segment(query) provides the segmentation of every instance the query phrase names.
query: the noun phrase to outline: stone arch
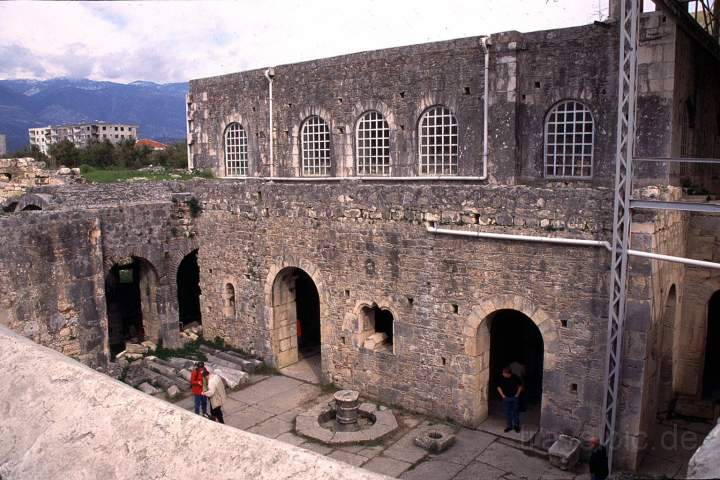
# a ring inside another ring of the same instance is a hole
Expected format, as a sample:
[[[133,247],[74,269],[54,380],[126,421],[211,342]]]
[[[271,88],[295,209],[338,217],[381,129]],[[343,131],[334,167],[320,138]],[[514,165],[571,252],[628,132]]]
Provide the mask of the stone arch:
[[[380,310],[389,312],[392,317],[393,329],[399,319],[398,312],[390,298],[386,297],[380,297],[375,300],[370,300],[365,298],[357,301],[351,313],[346,315],[343,326],[343,331],[350,335],[352,341],[352,345],[357,348],[362,348],[366,339],[376,331],[376,325],[369,325],[363,311],[367,309],[372,309],[376,307]],[[388,349],[391,353],[395,353],[397,348],[396,337],[393,330],[393,339],[389,344],[393,347]]]
[[[454,390],[456,414],[459,420],[467,425],[476,426],[487,418],[489,394],[488,390],[490,362],[490,331],[488,319],[495,313],[502,310],[514,310],[526,316],[536,325],[543,341],[543,369],[546,371],[554,369],[557,362],[558,343],[559,339],[557,327],[549,315],[526,298],[518,295],[500,295],[473,307],[463,324],[464,349],[467,362],[467,374],[462,375],[460,381],[461,387]],[[547,377],[543,376],[543,386]]]
[[[51,205],[52,197],[45,194],[26,194],[19,199],[13,211],[16,212],[32,210],[46,210]]]
[[[681,306],[682,312],[678,320],[678,326],[675,333],[676,340],[673,382],[676,393],[697,398],[701,395],[703,372],[703,365],[706,345],[708,309],[711,298],[716,291],[720,290],[720,276],[712,272],[711,276],[693,284],[693,288],[683,290]]]
[[[267,335],[265,346],[271,361],[276,367],[281,368],[297,361],[297,343],[295,343],[295,352],[286,349],[283,354],[280,343],[283,337],[292,340],[296,332],[294,325],[283,325],[276,315],[274,300],[275,283],[281,273],[289,269],[297,269],[307,274],[314,284],[318,294],[320,330],[320,340],[332,338],[332,327],[330,323],[328,308],[327,290],[319,269],[310,262],[304,259],[292,257],[286,257],[281,261],[271,266],[267,274],[264,289],[264,315],[267,320]],[[324,376],[327,371],[327,356],[325,351],[328,347],[329,343],[323,342],[320,347],[321,351],[321,368]]]
[[[112,263],[105,276],[105,294],[108,330],[107,337],[109,350],[113,356],[124,348],[126,341],[133,338],[137,341],[151,340],[156,343],[160,339],[163,321],[158,300],[158,287],[160,280],[157,270],[151,262],[144,258],[132,255]],[[128,272],[125,276],[122,272]]]

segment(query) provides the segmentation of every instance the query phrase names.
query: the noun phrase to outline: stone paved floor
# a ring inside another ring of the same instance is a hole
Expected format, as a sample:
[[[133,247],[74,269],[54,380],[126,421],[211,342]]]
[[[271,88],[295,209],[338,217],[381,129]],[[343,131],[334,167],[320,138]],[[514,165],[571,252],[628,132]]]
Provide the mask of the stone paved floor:
[[[459,480],[530,479],[557,480],[590,479],[584,464],[575,472],[566,472],[553,467],[544,459],[526,454],[516,441],[486,432],[461,428],[456,432],[456,444],[442,454],[432,455],[413,444],[415,431],[432,424],[432,419],[407,413],[396,413],[400,428],[380,443],[369,445],[356,445],[333,448],[297,436],[293,433],[294,419],[297,414],[321,402],[328,402],[332,397],[332,392],[317,385],[285,376],[253,377],[253,383],[242,390],[229,392],[229,400],[223,410],[226,423],[231,426],[296,445],[350,464],[393,477],[411,480]],[[193,402],[191,396],[177,403],[192,411]]]
[[[697,423],[676,419],[674,420],[666,420],[656,426],[651,445],[642,461],[638,472],[640,476],[675,478],[685,478],[688,463],[692,455],[702,442],[713,426],[708,423]]]

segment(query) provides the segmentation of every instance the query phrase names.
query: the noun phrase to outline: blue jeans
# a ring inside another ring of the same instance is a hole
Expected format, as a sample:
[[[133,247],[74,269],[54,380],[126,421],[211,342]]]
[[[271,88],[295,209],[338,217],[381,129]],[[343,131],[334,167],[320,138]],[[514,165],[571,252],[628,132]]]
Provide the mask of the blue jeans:
[[[194,395],[194,410],[195,414],[200,414],[201,410],[205,414],[207,414],[207,398],[203,395]]]
[[[507,428],[514,428],[520,426],[519,415],[519,401],[518,397],[508,397],[503,398],[503,404],[504,402],[507,424]]]

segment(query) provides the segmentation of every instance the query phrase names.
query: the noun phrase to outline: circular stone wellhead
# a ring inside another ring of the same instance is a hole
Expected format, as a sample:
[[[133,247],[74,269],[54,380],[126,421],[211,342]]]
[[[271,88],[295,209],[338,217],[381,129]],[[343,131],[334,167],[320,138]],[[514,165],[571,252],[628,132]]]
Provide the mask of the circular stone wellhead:
[[[349,425],[356,424],[358,420],[359,396],[359,392],[350,390],[342,390],[334,393],[335,407],[335,420],[340,424]]]
[[[356,407],[358,420],[363,418],[365,426],[355,424],[355,428],[351,430],[344,429],[349,425],[337,423],[337,398],[334,407],[318,405],[307,411],[298,415],[295,420],[295,431],[300,435],[330,445],[350,445],[376,441],[396,430],[398,426],[397,420],[390,409],[379,410],[376,405],[369,403],[363,403]],[[337,424],[335,429],[328,429],[322,425],[333,420]]]

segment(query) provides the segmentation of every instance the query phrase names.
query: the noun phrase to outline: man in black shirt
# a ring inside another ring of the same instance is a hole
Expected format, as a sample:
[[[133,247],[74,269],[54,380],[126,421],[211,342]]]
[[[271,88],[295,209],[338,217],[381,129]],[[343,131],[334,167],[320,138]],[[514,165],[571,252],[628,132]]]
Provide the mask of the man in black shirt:
[[[591,476],[591,480],[605,480],[609,474],[608,463],[608,459],[605,447],[601,445],[597,437],[591,437],[590,442],[591,452],[589,464]]]
[[[505,408],[507,422],[507,426],[504,431],[509,433],[513,428],[516,432],[520,432],[519,411],[519,396],[523,390],[521,383],[511,372],[510,367],[504,367],[502,371],[502,375],[498,382],[497,390],[503,400]]]

